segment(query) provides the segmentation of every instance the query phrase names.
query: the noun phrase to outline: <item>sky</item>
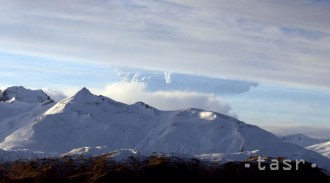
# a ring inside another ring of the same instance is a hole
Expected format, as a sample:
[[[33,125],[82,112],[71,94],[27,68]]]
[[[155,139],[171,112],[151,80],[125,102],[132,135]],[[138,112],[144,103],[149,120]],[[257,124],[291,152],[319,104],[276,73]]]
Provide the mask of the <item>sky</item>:
[[[224,113],[281,134],[303,132],[315,136],[330,136],[330,10],[330,0],[210,0],[206,1],[196,0],[69,0],[0,0],[0,88],[16,85],[21,85],[34,89],[42,88],[57,101],[74,93],[85,86],[96,94],[101,94],[122,102],[131,103],[142,101],[163,110],[172,110],[182,108],[200,108]]]

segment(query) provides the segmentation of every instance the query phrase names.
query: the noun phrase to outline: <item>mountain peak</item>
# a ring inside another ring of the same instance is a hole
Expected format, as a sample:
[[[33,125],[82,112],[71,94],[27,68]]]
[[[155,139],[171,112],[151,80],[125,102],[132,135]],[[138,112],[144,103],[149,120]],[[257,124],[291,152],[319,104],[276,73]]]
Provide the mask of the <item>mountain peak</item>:
[[[85,87],[84,86],[83,88],[74,95],[78,96],[85,96],[94,95]]]
[[[25,102],[30,103],[40,103],[51,102],[52,100],[48,95],[41,90],[42,89],[36,90],[26,89],[25,87],[21,86],[14,86],[6,88],[3,92],[2,90],[0,97],[0,102],[15,101]]]
[[[140,106],[146,109],[150,109],[154,110],[157,109],[141,101],[139,101],[134,104],[132,105],[136,106]]]

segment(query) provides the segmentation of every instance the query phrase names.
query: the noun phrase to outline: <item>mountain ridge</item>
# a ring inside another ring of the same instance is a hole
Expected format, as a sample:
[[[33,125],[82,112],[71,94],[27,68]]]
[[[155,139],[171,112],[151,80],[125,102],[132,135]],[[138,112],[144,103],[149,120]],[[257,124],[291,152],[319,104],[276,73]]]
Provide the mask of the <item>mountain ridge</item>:
[[[325,142],[330,141],[330,139],[325,139],[313,138],[303,134],[299,133],[298,134],[294,134],[281,137],[282,140],[286,142],[292,143],[298,145],[302,147],[306,147]]]
[[[134,149],[142,153],[158,152],[163,153],[196,154],[225,153],[232,153],[253,151],[257,150],[262,155],[276,157],[286,157],[291,159],[302,158],[308,161],[315,162],[324,168],[330,170],[330,160],[316,153],[305,149],[290,143],[286,143],[271,133],[264,130],[254,125],[250,125],[231,117],[215,112],[192,108],[173,111],[162,111],[141,102],[130,105],[124,104],[103,96],[97,96],[92,93],[88,89],[84,88],[74,95],[63,100],[51,106],[44,112],[31,119],[32,122],[20,128],[9,135],[0,143],[0,148],[11,151],[26,149],[38,152],[57,153],[59,154],[68,152],[73,149],[88,146],[92,147],[103,146],[107,146],[108,150],[112,151],[120,149]]]

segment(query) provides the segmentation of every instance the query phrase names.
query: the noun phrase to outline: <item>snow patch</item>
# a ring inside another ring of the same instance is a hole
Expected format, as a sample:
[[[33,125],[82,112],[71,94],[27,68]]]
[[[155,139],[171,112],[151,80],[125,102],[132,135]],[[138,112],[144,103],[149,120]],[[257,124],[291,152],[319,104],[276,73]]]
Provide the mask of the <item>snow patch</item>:
[[[217,118],[216,114],[212,112],[201,112],[199,113],[200,119],[204,119],[205,120],[211,121]]]
[[[324,156],[328,157],[330,160],[330,141],[327,142],[318,144],[317,144],[307,147],[307,149],[315,151],[323,155]]]

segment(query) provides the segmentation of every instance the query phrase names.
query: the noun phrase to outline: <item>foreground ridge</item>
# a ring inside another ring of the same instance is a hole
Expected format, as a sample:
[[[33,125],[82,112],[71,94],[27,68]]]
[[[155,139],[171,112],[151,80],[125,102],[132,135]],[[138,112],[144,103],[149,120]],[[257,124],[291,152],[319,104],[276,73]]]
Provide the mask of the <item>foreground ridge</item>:
[[[175,180],[179,177],[193,182],[205,180],[212,180],[212,182],[218,182],[230,177],[261,176],[290,176],[299,178],[299,176],[308,177],[312,177],[323,180],[329,180],[329,178],[318,169],[311,169],[308,163],[302,166],[299,171],[285,171],[281,170],[277,171],[272,171],[269,169],[262,171],[259,170],[253,157],[243,162],[228,162],[221,165],[213,164],[194,158],[183,158],[179,156],[171,156],[163,154],[154,154],[146,157],[136,156],[128,156],[118,161],[116,153],[109,153],[94,157],[86,157],[82,156],[78,157],[68,156],[64,156],[60,158],[44,158],[27,161],[18,161],[10,163],[6,163],[0,164],[0,182],[107,182],[111,181],[120,182],[151,182],[168,180]],[[247,169],[244,166],[246,162],[250,163],[251,167]],[[262,165],[268,166],[270,164],[266,162]],[[284,166],[281,162],[279,166]]]

